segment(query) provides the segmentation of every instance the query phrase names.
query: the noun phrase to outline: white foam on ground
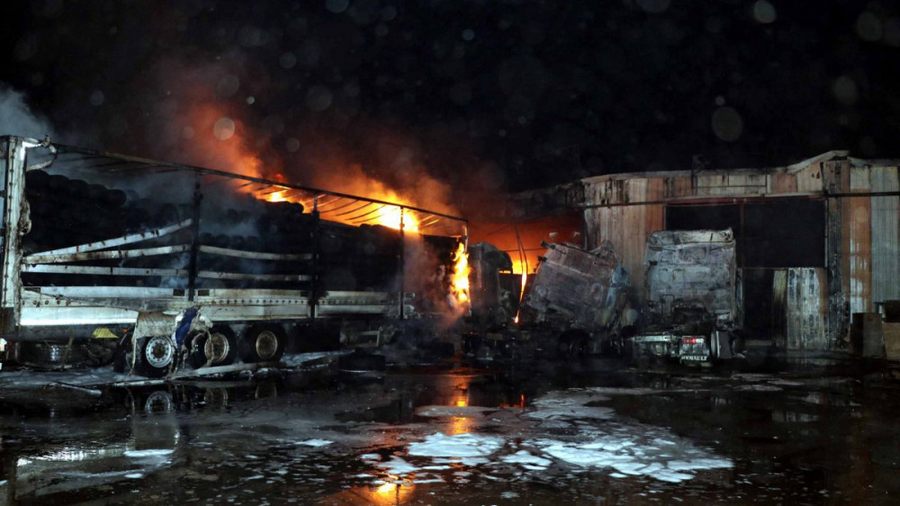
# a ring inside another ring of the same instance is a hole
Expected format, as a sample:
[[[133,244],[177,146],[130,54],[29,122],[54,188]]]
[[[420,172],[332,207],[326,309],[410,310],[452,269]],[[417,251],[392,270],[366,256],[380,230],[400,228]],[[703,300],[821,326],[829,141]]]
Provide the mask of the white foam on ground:
[[[430,478],[418,478],[413,480],[413,483],[418,484],[442,483],[446,481],[439,477],[432,477]]]
[[[593,402],[609,401],[609,397],[581,389],[574,389],[570,391],[559,391],[551,392],[533,401],[532,405],[534,409],[527,412],[527,416],[531,418],[545,420],[576,419],[611,419],[615,412],[610,408],[584,405]]]
[[[585,389],[552,392],[535,400],[522,417],[537,420],[542,431],[549,422],[567,426],[566,435],[512,442],[512,435],[502,436],[467,433],[453,435],[434,433],[408,445],[406,454],[412,462],[395,455],[383,462],[377,453],[362,454],[359,458],[388,475],[413,478],[419,483],[428,483],[432,480],[447,480],[436,473],[451,471],[454,465],[475,466],[500,464],[517,465],[525,472],[544,472],[556,462],[571,466],[571,472],[576,474],[590,470],[607,468],[613,478],[647,477],[666,482],[677,483],[692,479],[700,471],[733,468],[731,460],[718,456],[663,428],[625,420],[616,420],[612,409],[604,406],[585,406],[610,399],[599,393]],[[426,410],[438,416],[451,412],[444,406]],[[453,480],[466,480],[467,473],[455,472]],[[480,472],[485,479],[501,479]]]
[[[380,462],[375,465],[392,475],[401,476],[417,471],[418,468],[403,459],[393,455],[389,461]]]
[[[696,471],[734,467],[731,461],[694,446],[690,441],[679,437],[662,428],[640,424],[611,421],[614,412],[609,408],[582,405],[587,402],[595,402],[607,395],[618,395],[611,389],[574,389],[570,391],[548,393],[534,402],[539,419],[552,412],[551,418],[577,427],[578,431],[571,439],[561,440],[545,438],[524,442],[526,446],[540,450],[536,456],[524,451],[503,458],[504,462],[530,456],[541,458],[548,457],[581,468],[611,468],[617,478],[629,476],[647,476],[663,481],[677,483],[694,478]],[[594,417],[606,420],[601,424],[583,422]],[[598,414],[594,410],[606,410],[602,416],[589,416]],[[638,388],[641,396],[650,393]]]
[[[333,441],[322,439],[317,439],[313,438],[315,439],[310,439],[296,442],[295,444],[300,445],[314,447],[320,447],[329,445],[333,443]]]
[[[426,437],[424,441],[412,443],[409,447],[408,454],[413,456],[434,457],[466,457],[475,458],[488,456],[498,450],[503,444],[503,439],[499,437],[473,434],[461,434],[449,436],[441,433],[436,433]]]
[[[517,464],[529,470],[544,470],[552,464],[551,460],[538,456],[534,455],[529,452],[524,450],[520,450],[514,454],[508,455],[501,458],[501,461],[511,464]]]
[[[128,450],[124,452],[124,456],[132,458],[142,458],[149,457],[170,455],[174,451],[171,449],[148,449],[144,450]]]
[[[669,461],[667,465],[671,469],[678,471],[689,471],[709,469],[732,468],[733,464],[730,460],[722,458],[696,458],[691,460],[683,461],[675,460]]]
[[[675,442],[663,441],[670,444],[657,446],[653,444],[655,438],[648,438],[641,432],[659,430],[651,428],[637,426],[634,433],[619,431],[586,441],[574,441],[538,440],[529,443],[541,448],[543,454],[572,465],[587,468],[611,468],[620,476],[647,476],[663,481],[678,483],[693,478],[696,471],[729,468],[734,466],[729,459],[717,457],[682,440]]]

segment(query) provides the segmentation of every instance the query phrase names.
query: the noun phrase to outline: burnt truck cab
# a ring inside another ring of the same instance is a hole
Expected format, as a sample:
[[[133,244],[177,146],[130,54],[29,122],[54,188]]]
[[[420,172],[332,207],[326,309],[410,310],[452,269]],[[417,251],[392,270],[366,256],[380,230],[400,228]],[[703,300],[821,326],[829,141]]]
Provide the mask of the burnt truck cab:
[[[588,353],[621,352],[624,338],[628,336],[636,321],[636,312],[631,309],[629,302],[630,279],[619,258],[615,253],[610,243],[606,242],[594,250],[587,250],[571,244],[541,244],[547,249],[539,264],[532,286],[525,295],[523,316],[526,324],[544,326],[561,332],[558,337],[560,350],[570,353]]]
[[[740,283],[736,263],[734,234],[730,229],[722,230],[661,231],[652,233],[648,238],[645,257],[646,277],[646,298],[641,317],[640,332],[631,339],[634,358],[670,358],[685,364],[706,364],[718,359],[734,358],[732,346],[740,317]]]

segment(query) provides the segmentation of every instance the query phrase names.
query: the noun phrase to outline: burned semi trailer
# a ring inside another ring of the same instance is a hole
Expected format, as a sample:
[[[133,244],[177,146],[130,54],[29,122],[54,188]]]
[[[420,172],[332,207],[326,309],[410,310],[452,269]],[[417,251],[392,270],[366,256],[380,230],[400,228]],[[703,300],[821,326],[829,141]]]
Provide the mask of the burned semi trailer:
[[[523,299],[522,324],[547,328],[558,334],[559,346],[563,351],[595,353],[606,352],[621,352],[625,342],[633,331],[637,313],[630,308],[629,297],[629,276],[609,243],[590,251],[568,244],[554,244],[542,243],[548,249],[541,259],[533,281]]]
[[[123,368],[149,376],[169,375],[177,368],[204,368],[238,363],[277,363],[286,348],[300,348],[319,333],[320,323],[332,328],[348,321],[380,341],[379,328],[397,329],[396,322],[417,318],[432,310],[410,290],[406,250],[411,247],[431,251],[438,264],[466,234],[464,219],[403,205],[199,167],[174,164],[9,136],[0,138],[2,201],[0,321],[6,361],[30,362],[34,353],[55,364],[76,363],[80,357],[100,365],[117,356]]]
[[[648,238],[645,257],[647,299],[641,315],[640,334],[633,338],[633,353],[636,358],[653,357],[676,359],[682,363],[708,363],[713,360],[733,358],[732,344],[741,318],[740,284],[736,265],[735,240],[731,229],[722,230],[662,231],[652,233]]]

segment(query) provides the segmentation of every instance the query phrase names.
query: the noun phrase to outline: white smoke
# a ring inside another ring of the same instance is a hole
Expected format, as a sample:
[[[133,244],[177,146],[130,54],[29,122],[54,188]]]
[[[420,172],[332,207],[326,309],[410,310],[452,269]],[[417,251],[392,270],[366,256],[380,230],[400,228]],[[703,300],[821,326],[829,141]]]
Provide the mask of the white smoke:
[[[24,94],[11,88],[4,83],[0,83],[0,135],[15,135],[40,139],[53,134],[49,121],[45,118],[33,112],[26,103]]]

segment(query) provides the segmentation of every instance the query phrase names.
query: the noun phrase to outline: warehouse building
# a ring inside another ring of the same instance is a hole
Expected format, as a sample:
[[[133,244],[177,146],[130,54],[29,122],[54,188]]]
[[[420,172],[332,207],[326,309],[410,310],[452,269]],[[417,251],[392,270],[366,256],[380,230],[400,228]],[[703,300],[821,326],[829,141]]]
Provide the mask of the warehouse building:
[[[580,215],[582,231],[578,239],[588,248],[598,247],[602,241],[611,241],[631,275],[638,303],[645,297],[644,260],[647,238],[652,232],[662,230],[733,229],[738,245],[738,264],[744,311],[744,328],[750,337],[773,340],[780,347],[792,350],[828,351],[862,347],[861,342],[851,343],[851,326],[860,329],[867,322],[879,321],[890,301],[900,299],[900,245],[898,160],[865,160],[852,157],[847,151],[831,151],[789,166],[753,169],[699,170],[613,174],[590,177],[571,184],[519,195],[509,218],[520,223],[540,221],[534,216]]]

